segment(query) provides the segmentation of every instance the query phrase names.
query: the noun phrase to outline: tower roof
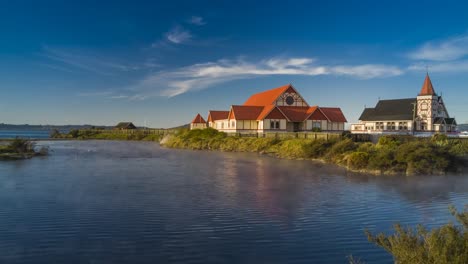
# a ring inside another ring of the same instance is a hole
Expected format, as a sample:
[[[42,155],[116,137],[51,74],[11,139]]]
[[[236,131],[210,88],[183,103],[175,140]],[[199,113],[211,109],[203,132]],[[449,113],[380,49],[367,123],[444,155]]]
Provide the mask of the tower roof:
[[[206,122],[200,114],[198,113],[196,117],[193,119],[191,123],[193,124],[198,123],[206,123]]]
[[[419,94],[419,96],[430,95],[436,95],[436,94],[429,76],[430,75],[426,74],[426,77],[424,81],[423,85]]]

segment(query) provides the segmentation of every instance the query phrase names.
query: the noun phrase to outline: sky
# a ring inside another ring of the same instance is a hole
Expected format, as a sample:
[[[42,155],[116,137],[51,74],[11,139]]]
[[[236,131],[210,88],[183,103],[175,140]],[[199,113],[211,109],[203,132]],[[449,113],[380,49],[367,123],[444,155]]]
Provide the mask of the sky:
[[[200,112],[206,119],[208,110],[229,110],[230,105],[241,104],[252,94],[291,83],[311,105],[340,107],[350,123],[356,122],[364,107],[373,107],[379,99],[414,98],[420,90],[428,71],[437,94],[442,94],[450,115],[460,123],[468,123],[468,34],[468,1],[216,1],[12,1],[0,0],[0,123],[21,124],[78,124],[113,125],[121,121],[133,121],[136,125],[160,128],[173,127],[188,123]]]

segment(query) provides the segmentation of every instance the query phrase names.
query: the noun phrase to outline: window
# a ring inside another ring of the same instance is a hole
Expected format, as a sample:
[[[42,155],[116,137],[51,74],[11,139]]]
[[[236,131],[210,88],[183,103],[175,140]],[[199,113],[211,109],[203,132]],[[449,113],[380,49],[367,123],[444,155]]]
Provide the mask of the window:
[[[233,128],[235,128],[235,121],[232,121],[231,126]]]
[[[420,129],[423,130],[427,130],[427,124],[424,122],[423,121],[420,125]]]
[[[407,122],[399,122],[398,129],[399,130],[408,130]]]
[[[395,122],[387,122],[387,130],[395,130]]]
[[[222,122],[221,125],[221,129],[224,129],[224,122]]]
[[[383,130],[384,128],[384,123],[382,122],[376,122],[376,130]]]
[[[313,121],[312,126],[314,128],[321,128],[321,122],[319,121]]]
[[[270,120],[270,129],[280,129],[280,121],[276,121],[272,120],[271,122]]]

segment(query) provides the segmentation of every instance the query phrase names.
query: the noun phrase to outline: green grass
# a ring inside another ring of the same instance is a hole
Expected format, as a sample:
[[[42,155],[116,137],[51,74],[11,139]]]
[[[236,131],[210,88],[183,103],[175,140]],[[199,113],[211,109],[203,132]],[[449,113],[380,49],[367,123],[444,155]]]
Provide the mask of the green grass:
[[[56,132],[51,135],[52,138],[61,139],[73,139],[84,140],[88,139],[111,140],[131,140],[154,141],[159,142],[162,136],[158,134],[149,134],[144,131],[139,130],[135,130],[132,134],[122,133],[119,131],[110,131],[88,130],[71,130],[68,134],[63,134]]]
[[[197,150],[215,150],[237,152],[249,152],[266,153],[280,158],[295,159],[320,159],[332,163],[345,166],[352,170],[367,172],[377,172],[383,174],[444,174],[448,172],[459,172],[466,167],[466,158],[468,154],[468,145],[466,140],[451,140],[440,134],[429,139],[421,139],[409,137],[383,136],[377,144],[367,143],[357,143],[347,138],[327,140],[317,140],[290,138],[277,139],[273,138],[254,138],[230,136],[222,132],[210,128],[201,130],[183,130],[178,133],[167,138],[162,145],[172,148],[181,148]]]

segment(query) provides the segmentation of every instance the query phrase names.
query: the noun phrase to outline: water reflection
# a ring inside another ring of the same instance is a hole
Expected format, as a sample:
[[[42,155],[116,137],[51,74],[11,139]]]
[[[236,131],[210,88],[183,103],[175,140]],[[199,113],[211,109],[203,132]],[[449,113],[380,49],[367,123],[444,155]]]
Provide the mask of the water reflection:
[[[73,263],[153,263],[157,262],[202,263],[346,263],[346,256],[350,254],[359,256],[369,263],[391,263],[391,258],[383,251],[369,244],[363,234],[364,227],[376,231],[385,231],[396,221],[411,225],[422,222],[429,226],[435,226],[448,221],[447,204],[459,206],[468,201],[468,176],[420,177],[391,177],[350,175],[341,168],[308,161],[291,161],[245,153],[226,153],[162,149],[158,145],[144,142],[83,141],[79,142],[50,142],[52,155],[44,159],[0,163],[0,263],[57,263],[66,261]]]

